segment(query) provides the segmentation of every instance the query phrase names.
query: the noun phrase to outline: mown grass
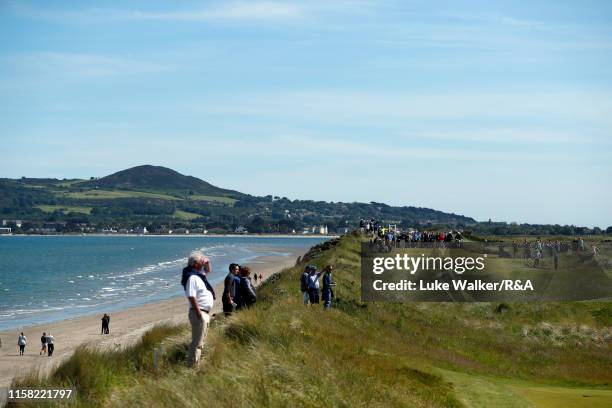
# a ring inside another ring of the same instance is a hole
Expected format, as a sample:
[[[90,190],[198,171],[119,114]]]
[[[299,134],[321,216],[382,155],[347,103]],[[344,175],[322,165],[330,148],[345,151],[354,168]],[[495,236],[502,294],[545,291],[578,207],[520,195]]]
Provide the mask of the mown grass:
[[[166,194],[149,192],[121,190],[87,190],[89,191],[71,192],[66,193],[64,192],[57,192],[57,194],[63,196],[75,199],[88,199],[92,200],[99,199],[134,198],[150,198],[174,201],[180,200],[180,198]]]
[[[34,208],[38,208],[47,213],[51,213],[57,211],[61,211],[65,214],[72,212],[74,213],[91,214],[92,207],[73,206],[53,205],[38,205]]]
[[[230,205],[233,205],[237,200],[229,197],[219,196],[212,196],[197,194],[193,194],[195,195],[191,195],[187,196],[188,199],[198,201],[208,201],[219,202]]]
[[[175,210],[173,217],[179,218],[185,220],[191,220],[202,217],[202,215],[181,210]]]
[[[97,353],[81,348],[76,359],[61,366],[43,385],[75,384],[80,397],[78,403],[83,406],[283,406],[375,406],[455,407],[460,406],[530,406],[527,397],[504,382],[509,380],[540,387],[563,387],[574,386],[598,388],[607,399],[612,381],[612,355],[609,341],[599,342],[599,336],[607,330],[608,303],[581,302],[509,304],[503,313],[496,313],[497,304],[485,303],[460,304],[442,303],[362,303],[360,299],[359,254],[360,236],[347,236],[334,248],[319,254],[309,262],[322,267],[328,263],[335,266],[337,302],[332,310],[324,311],[321,305],[306,308],[302,303],[298,281],[303,264],[273,276],[259,289],[257,306],[226,319],[218,319],[211,329],[200,369],[195,372],[184,367],[188,333],[176,332],[177,342],[166,351],[161,370],[154,372],[146,361],[132,356],[150,356],[150,347],[138,346],[130,352]],[[579,331],[563,330],[582,326]]]

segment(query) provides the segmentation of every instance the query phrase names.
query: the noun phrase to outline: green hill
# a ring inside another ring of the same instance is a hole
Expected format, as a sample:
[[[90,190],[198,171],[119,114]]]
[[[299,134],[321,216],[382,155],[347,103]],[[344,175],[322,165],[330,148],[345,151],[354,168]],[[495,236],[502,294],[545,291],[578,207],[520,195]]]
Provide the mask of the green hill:
[[[477,222],[469,217],[426,208],[407,206],[390,206],[383,203],[349,203],[306,200],[296,200],[270,195],[260,197],[218,187],[194,177],[183,175],[173,170],[158,166],[144,165],[121,171],[98,179],[83,180],[75,179],[65,180],[36,178],[0,179],[0,219],[24,221],[21,229],[12,224],[15,233],[38,233],[41,229],[64,233],[99,232],[109,227],[119,230],[145,227],[151,232],[182,229],[222,232],[233,232],[239,227],[246,227],[250,233],[301,233],[304,229],[326,225],[330,233],[357,227],[360,218],[376,218],[386,222],[406,226],[424,225],[467,226],[473,225]]]
[[[245,195],[236,191],[219,188],[196,177],[183,175],[171,169],[160,166],[144,165],[135,167],[117,172],[99,179],[86,182],[79,185],[81,187],[87,187],[105,189],[113,189],[143,191],[180,193],[178,194],[191,195],[197,194],[209,196],[217,196],[239,198]]]
[[[272,277],[259,289],[257,306],[226,319],[218,317],[212,324],[200,369],[194,372],[185,368],[185,354],[190,335],[187,327],[157,327],[147,334],[140,343],[123,351],[101,352],[82,348],[45,380],[30,379],[14,385],[35,388],[50,388],[73,385],[77,388],[79,406],[130,406],[175,407],[193,406],[240,407],[330,406],[347,407],[610,407],[612,402],[612,357],[610,339],[611,305],[605,302],[571,302],[510,304],[504,313],[496,313],[497,303],[361,303],[360,298],[359,252],[362,235],[350,235],[315,248],[307,254],[305,262]],[[337,299],[332,310],[324,311],[321,306],[304,307],[297,282],[305,263],[334,265]],[[151,353],[163,340],[164,350],[158,370],[152,368]]]

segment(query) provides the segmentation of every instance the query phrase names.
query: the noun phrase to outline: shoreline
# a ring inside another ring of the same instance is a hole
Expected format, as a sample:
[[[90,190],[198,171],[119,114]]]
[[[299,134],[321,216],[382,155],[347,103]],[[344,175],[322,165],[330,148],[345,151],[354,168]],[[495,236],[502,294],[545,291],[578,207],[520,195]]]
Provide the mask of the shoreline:
[[[144,332],[160,322],[176,324],[188,323],[187,315],[188,305],[184,295],[165,300],[159,300],[124,309],[111,313],[110,335],[101,335],[101,316],[105,311],[46,324],[39,324],[0,332],[2,343],[0,350],[0,388],[10,386],[13,377],[36,371],[40,374],[47,374],[62,361],[69,357],[79,345],[86,344],[97,346],[123,347],[139,339]],[[261,255],[246,263],[254,273],[263,274],[264,281],[272,274],[295,265],[296,258],[303,255],[308,249],[283,248],[290,255]],[[43,332],[52,333],[55,338],[55,352],[52,358],[39,355],[40,345],[40,336]],[[211,315],[222,313],[221,296],[223,289],[223,282],[214,286],[217,297]],[[25,356],[19,357],[16,342],[17,337],[22,330],[28,339]],[[225,276],[228,271],[214,271],[213,273]],[[261,285],[259,280],[256,286]]]
[[[154,234],[150,233],[144,234],[118,234],[90,233],[86,234],[80,233],[72,233],[62,234],[58,233],[54,234],[10,234],[0,234],[0,237],[76,237],[133,237],[174,237],[178,238],[185,237],[196,237],[200,238],[205,237],[214,237],[219,238],[223,237],[234,238],[292,238],[300,239],[325,238],[336,238],[341,235],[327,234],[307,234],[303,235],[293,234]]]

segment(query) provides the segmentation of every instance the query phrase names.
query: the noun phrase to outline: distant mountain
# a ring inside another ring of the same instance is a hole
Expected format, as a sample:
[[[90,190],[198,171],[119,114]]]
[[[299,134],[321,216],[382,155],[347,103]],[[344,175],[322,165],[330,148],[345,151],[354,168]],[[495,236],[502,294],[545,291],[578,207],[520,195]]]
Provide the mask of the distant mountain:
[[[390,206],[383,203],[348,203],[290,199],[273,195],[255,196],[215,186],[198,178],[184,175],[164,166],[143,165],[128,169],[97,179],[50,179],[38,178],[0,179],[0,220],[23,220],[23,227],[15,231],[37,233],[52,230],[60,232],[100,232],[106,229],[125,230],[146,226],[148,231],[163,233],[168,230],[206,230],[220,232],[231,232],[245,228],[254,233],[301,233],[324,225],[331,231],[341,231],[358,226],[360,218],[374,218],[388,224],[396,224],[406,227],[423,226],[428,228],[436,226],[464,228],[478,223],[472,218],[427,208],[407,206]]]
[[[235,198],[242,198],[244,194],[236,191],[219,188],[198,178],[191,176],[186,176],[166,167],[147,165],[139,166],[120,171],[96,180],[80,183],[78,186],[107,189],[116,189],[142,191],[149,191],[186,194],[196,194],[214,196],[221,196]]]

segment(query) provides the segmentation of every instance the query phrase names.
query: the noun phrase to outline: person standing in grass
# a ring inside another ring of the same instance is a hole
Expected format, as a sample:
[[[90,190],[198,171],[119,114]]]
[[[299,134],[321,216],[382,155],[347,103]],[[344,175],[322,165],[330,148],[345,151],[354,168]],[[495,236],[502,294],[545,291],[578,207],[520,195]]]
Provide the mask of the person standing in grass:
[[[333,268],[331,265],[327,265],[324,270],[323,283],[323,288],[322,295],[324,303],[324,308],[327,309],[331,308],[332,300],[334,296],[332,286],[336,285],[332,280],[332,274]]]
[[[303,274],[301,275],[300,282],[301,291],[303,295],[303,301],[304,305],[308,305],[310,297],[309,296],[309,289],[308,291],[309,279],[310,265],[307,265],[304,270]]]
[[[319,279],[321,275],[321,272],[316,272],[316,266],[312,265],[310,268],[309,278],[308,282],[309,300],[311,304],[316,304],[320,303],[320,286]]]
[[[215,295],[214,290],[208,281],[206,275],[211,272],[211,267],[209,259],[204,256],[201,252],[194,252],[189,256],[187,267],[183,269],[182,282],[189,305],[189,311],[188,315],[192,331],[192,339],[189,348],[187,363],[188,367],[195,367],[199,363],[204,341],[206,337],[210,320],[210,314],[214,304]]]
[[[556,270],[558,269],[559,259],[560,249],[560,245],[559,241],[558,241],[554,243],[552,247],[553,254],[553,258],[554,268]]]
[[[48,357],[52,357],[54,350],[54,338],[52,334],[50,332],[46,337],[47,353]]]
[[[27,344],[27,339],[23,332],[22,331],[19,337],[18,336],[18,341],[17,343],[19,347],[19,355],[22,356],[24,355],[25,351],[25,347]]]
[[[229,271],[224,281],[224,289],[223,293],[222,298],[223,309],[225,316],[229,316],[234,310],[237,305],[234,300],[236,296],[236,282],[235,278],[239,273],[240,268],[238,264],[232,263],[229,266]]]
[[[41,349],[39,353],[39,355],[43,355],[47,353],[47,337],[45,332],[44,331],[41,337]]]
[[[241,277],[239,286],[237,290],[237,309],[241,309],[246,308],[250,306],[255,303],[257,299],[256,292],[251,282],[250,277],[251,272],[249,267],[240,267],[240,273]]]

